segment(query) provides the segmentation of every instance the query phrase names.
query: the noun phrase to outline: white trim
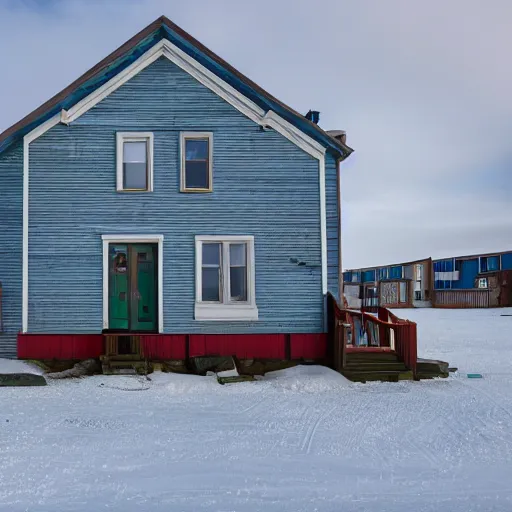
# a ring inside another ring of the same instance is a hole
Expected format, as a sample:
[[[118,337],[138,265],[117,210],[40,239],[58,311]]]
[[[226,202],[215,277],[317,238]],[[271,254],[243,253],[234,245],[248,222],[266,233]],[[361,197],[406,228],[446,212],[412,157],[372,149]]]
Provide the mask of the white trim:
[[[205,193],[213,191],[213,132],[194,132],[189,131],[185,132],[180,132],[180,192],[186,192]],[[201,189],[193,188],[186,188],[186,176],[185,171],[186,167],[185,156],[186,158],[185,149],[185,143],[187,139],[208,139],[208,153],[209,157],[208,162],[208,173],[209,187]]]
[[[165,57],[185,71],[247,116],[257,122],[264,115],[264,111],[253,102],[241,94],[234,88],[222,80],[209,70],[166,39],[162,39],[133,63],[95,91],[68,110],[68,122],[74,121],[141,71],[161,57]]]
[[[268,126],[274,129],[296,145],[312,156],[318,159],[325,154],[326,149],[320,144],[270,109],[259,122],[262,126]]]
[[[116,188],[118,192],[153,192],[153,170],[154,166],[153,159],[153,154],[154,138],[152,132],[116,132]],[[124,142],[145,142],[147,146],[147,189],[124,189],[123,170]]]
[[[29,268],[29,207],[29,149],[30,143],[45,133],[60,122],[61,117],[61,113],[59,113],[49,119],[24,136],[23,141],[23,218],[22,241],[22,333],[28,332],[28,310],[29,298],[28,294]]]
[[[218,235],[196,235],[195,240],[196,266],[195,271],[196,294],[194,320],[239,321],[249,321],[258,320],[258,310],[256,305],[255,268],[254,236],[250,235],[245,236],[235,235],[222,236]],[[228,255],[229,243],[243,242],[247,244],[247,277],[248,283],[247,302],[228,302],[229,292],[229,278],[223,279],[223,303],[202,302],[202,246],[203,242],[215,242],[222,243],[223,258],[222,259],[223,275],[229,276]]]
[[[158,288],[157,292],[158,310],[158,332],[163,334],[163,244],[164,236],[147,234],[137,235],[117,235],[102,235],[103,249],[103,329],[108,329],[109,322],[108,307],[109,297],[108,293],[109,281],[109,262],[108,258],[109,252],[109,243],[158,243],[158,253],[157,257],[158,265]]]

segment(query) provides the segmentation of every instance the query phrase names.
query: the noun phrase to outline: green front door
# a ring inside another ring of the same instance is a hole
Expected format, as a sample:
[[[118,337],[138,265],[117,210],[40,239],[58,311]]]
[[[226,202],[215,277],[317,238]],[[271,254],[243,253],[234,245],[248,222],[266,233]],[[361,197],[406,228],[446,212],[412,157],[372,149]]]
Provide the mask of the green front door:
[[[116,330],[137,332],[142,331],[156,331],[158,327],[157,322],[157,267],[156,263],[157,257],[157,246],[153,244],[110,244],[109,251],[109,330]]]

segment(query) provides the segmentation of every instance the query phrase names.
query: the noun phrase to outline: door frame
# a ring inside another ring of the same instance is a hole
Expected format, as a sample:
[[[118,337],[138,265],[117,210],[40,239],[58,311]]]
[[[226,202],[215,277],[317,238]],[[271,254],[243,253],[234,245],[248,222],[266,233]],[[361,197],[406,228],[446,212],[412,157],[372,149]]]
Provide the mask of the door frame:
[[[157,329],[158,333],[163,333],[163,245],[164,235],[102,235],[103,251],[103,329],[109,329],[109,243],[142,244],[157,244],[157,298],[158,308]]]

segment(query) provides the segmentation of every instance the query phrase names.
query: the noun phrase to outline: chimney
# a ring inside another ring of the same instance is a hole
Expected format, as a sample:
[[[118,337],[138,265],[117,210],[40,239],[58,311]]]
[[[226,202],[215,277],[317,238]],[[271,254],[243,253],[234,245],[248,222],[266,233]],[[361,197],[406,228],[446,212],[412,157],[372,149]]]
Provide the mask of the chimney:
[[[319,111],[315,111],[309,110],[307,114],[305,116],[306,118],[316,124],[320,123],[319,122],[320,117],[320,113]]]
[[[342,130],[328,130],[327,133],[333,138],[339,141],[343,144],[346,144],[346,132]]]

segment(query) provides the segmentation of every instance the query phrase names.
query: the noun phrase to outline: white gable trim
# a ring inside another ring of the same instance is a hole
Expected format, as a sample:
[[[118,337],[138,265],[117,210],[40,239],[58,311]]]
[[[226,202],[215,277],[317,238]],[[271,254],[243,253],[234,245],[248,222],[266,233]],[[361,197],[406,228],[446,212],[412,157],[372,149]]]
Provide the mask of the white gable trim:
[[[163,39],[121,72],[95,91],[68,110],[65,122],[69,123],[74,121],[155,61],[161,57],[165,57],[178,66],[252,120],[258,123],[264,115],[264,111],[253,102],[244,96],[205,67],[167,40]]]

